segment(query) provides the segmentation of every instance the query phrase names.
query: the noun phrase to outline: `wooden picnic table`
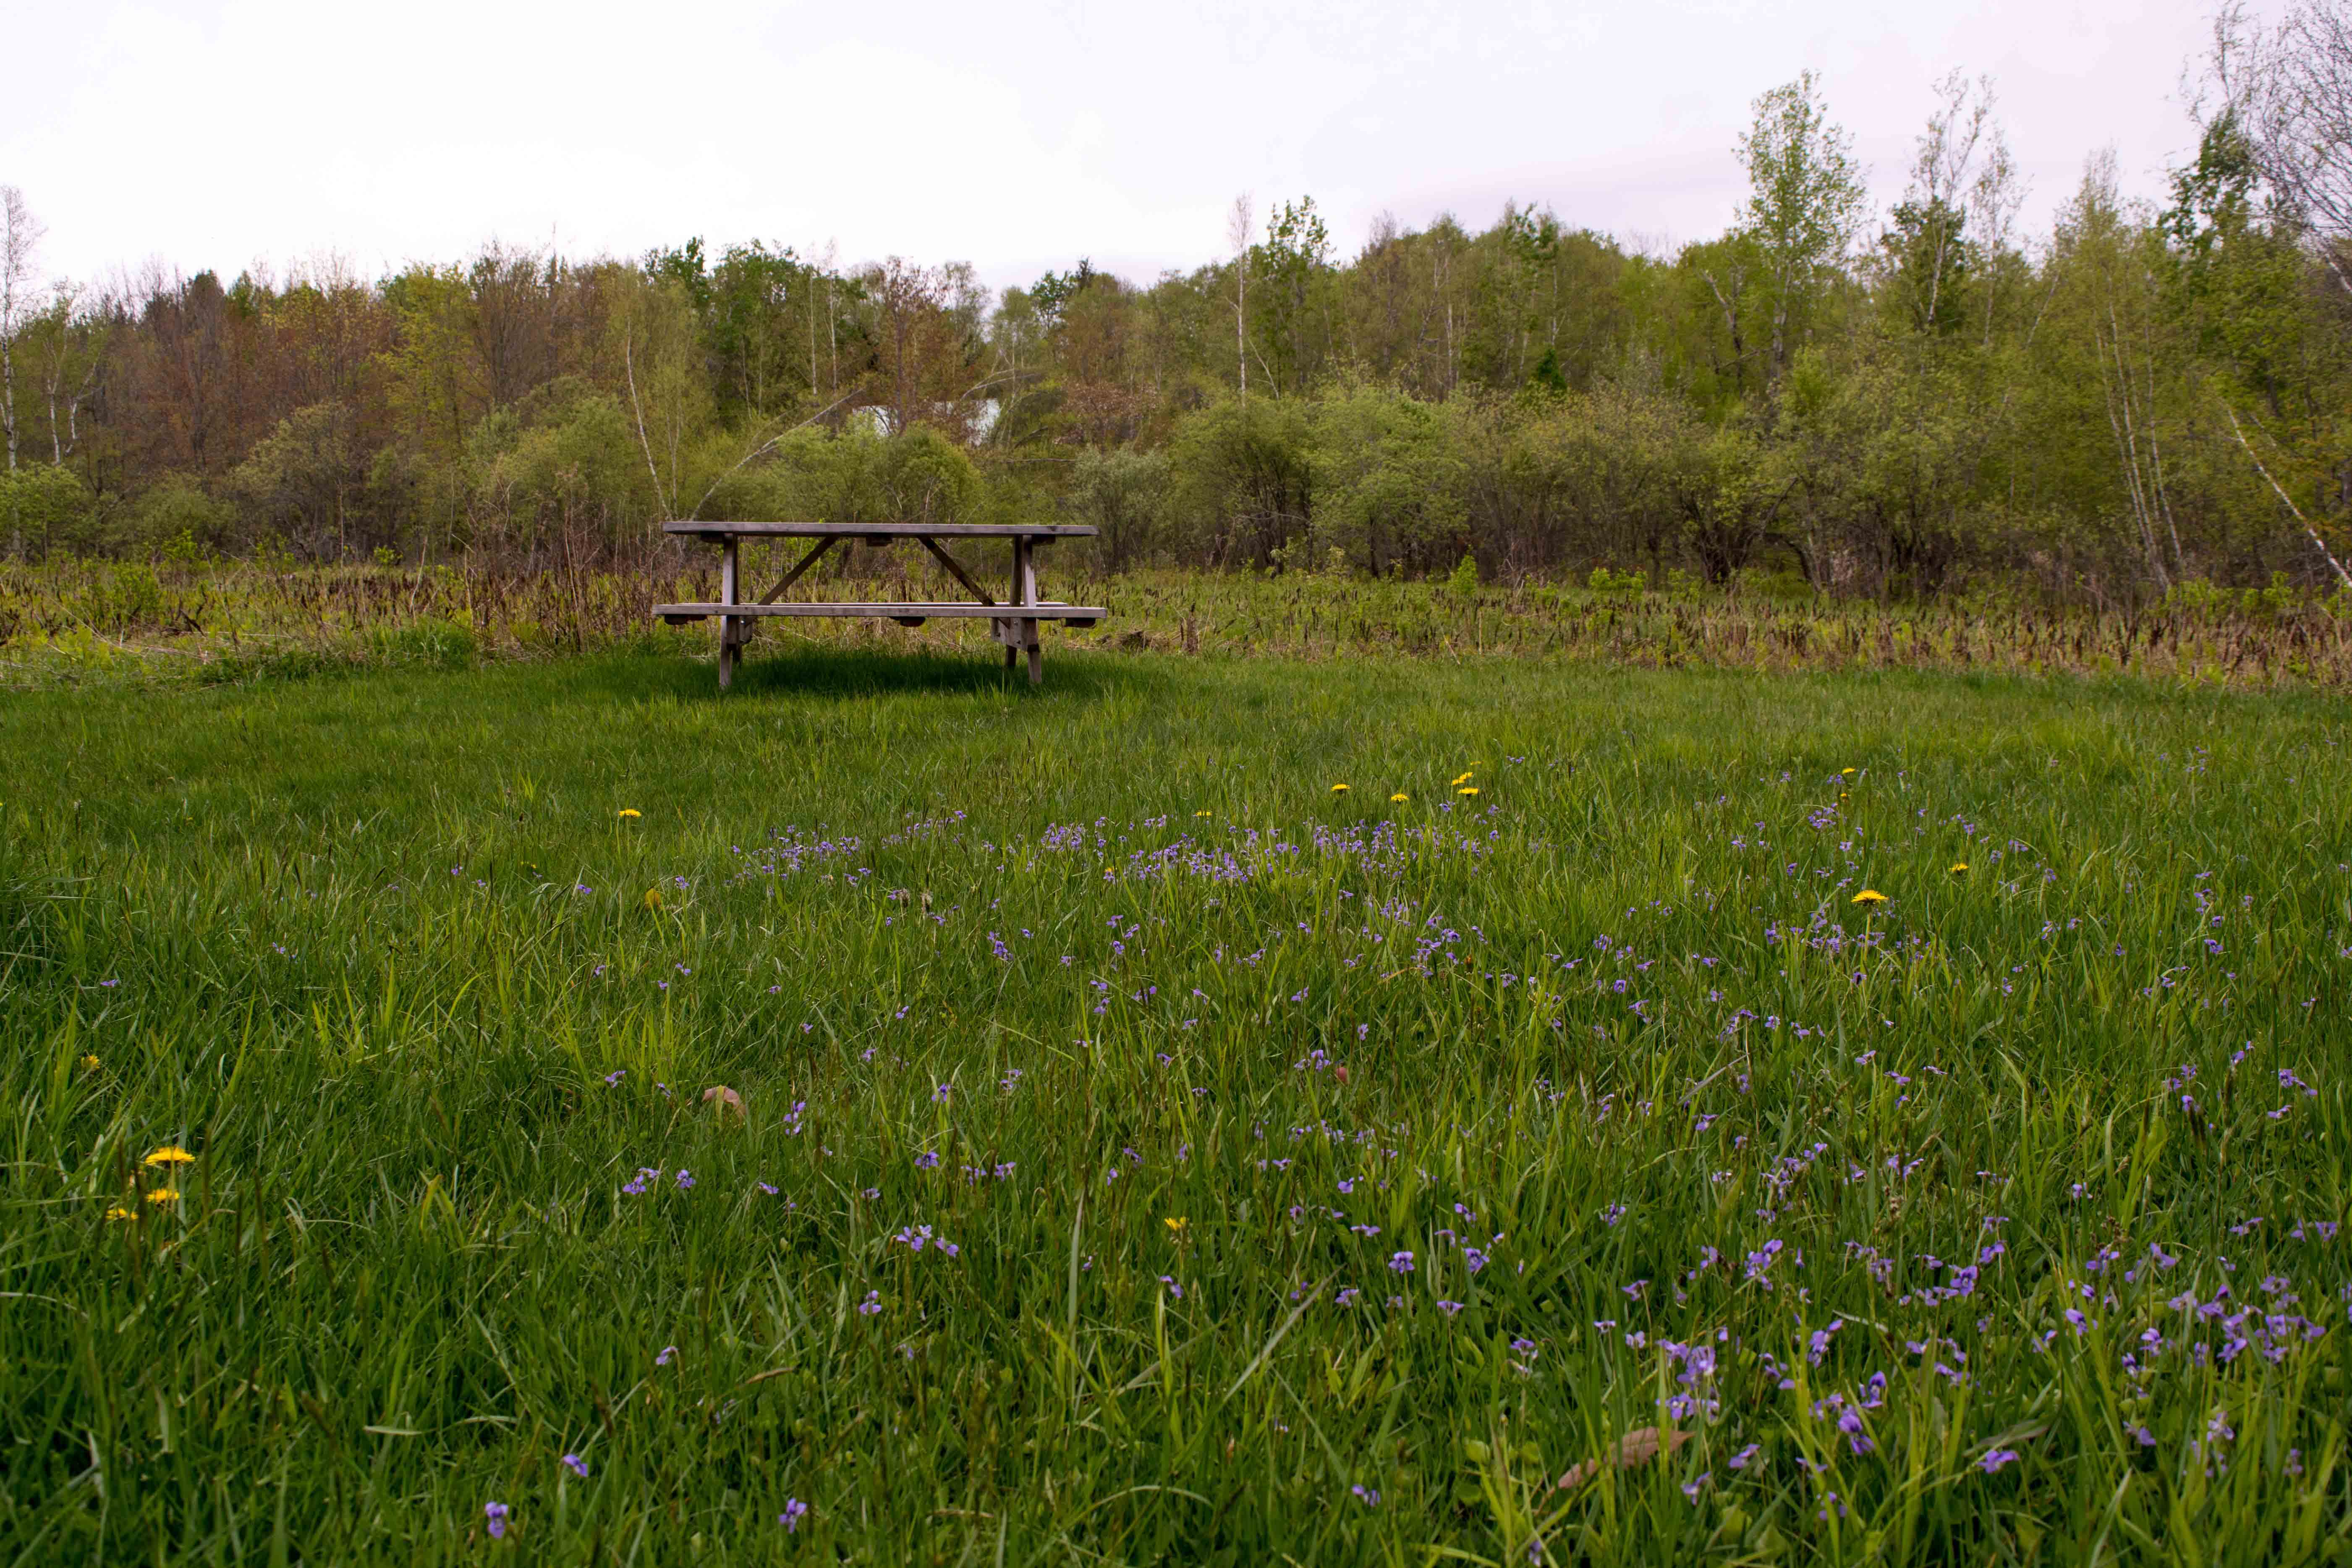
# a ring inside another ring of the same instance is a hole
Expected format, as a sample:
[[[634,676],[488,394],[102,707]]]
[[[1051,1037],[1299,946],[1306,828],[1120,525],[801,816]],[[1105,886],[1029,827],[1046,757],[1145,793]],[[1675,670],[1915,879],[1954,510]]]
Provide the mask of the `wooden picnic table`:
[[[1059,538],[1094,536],[1092,526],[689,521],[666,522],[663,531],[718,544],[722,550],[721,595],[718,602],[656,605],[654,614],[671,626],[716,617],[720,620],[719,686],[730,687],[740,647],[748,643],[755,616],[836,616],[890,619],[912,627],[930,618],[990,618],[995,638],[1003,645],[1008,670],[1025,651],[1031,684],[1042,683],[1041,623],[1056,620],[1076,627],[1093,626],[1108,614],[1103,607],[1072,605],[1038,597],[1034,549]],[[878,549],[906,539],[915,540],[972,595],[975,602],[782,602],[782,595],[837,544],[855,540]],[[816,544],[761,599],[746,602],[740,594],[740,546],[744,540],[811,538]],[[1009,598],[1002,603],[991,596],[940,542],[944,539],[1001,539],[1012,541],[1013,557]]]

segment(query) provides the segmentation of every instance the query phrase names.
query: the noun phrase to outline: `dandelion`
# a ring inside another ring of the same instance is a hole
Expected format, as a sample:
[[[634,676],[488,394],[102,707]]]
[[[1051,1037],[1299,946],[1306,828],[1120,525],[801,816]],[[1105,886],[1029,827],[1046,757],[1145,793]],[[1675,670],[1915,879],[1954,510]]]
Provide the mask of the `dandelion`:
[[[1469,786],[1457,789],[1457,795],[1463,796],[1476,796],[1481,793],[1476,786]]]
[[[131,1210],[117,1205],[108,1207],[104,1216],[105,1220],[109,1222],[135,1220],[138,1215]]]
[[[159,1147],[145,1156],[142,1163],[151,1166],[156,1166],[192,1163],[196,1157],[184,1149],[175,1144]]]
[[[1391,795],[1390,798],[1391,803],[1399,804],[1407,803],[1410,799],[1409,795],[1403,792],[1398,792]]]
[[[1451,786],[1458,788],[1468,784],[1473,776],[1471,772],[1466,771],[1462,774],[1451,781]]]
[[[1873,904],[1887,901],[1886,896],[1873,889],[1866,888],[1854,896],[1851,902],[1856,904]]]
[[[778,1521],[789,1532],[795,1531],[799,1522],[808,1510],[807,1505],[795,1498],[788,1497],[782,1511],[778,1516]]]
[[[576,1454],[564,1454],[560,1462],[576,1476],[585,1479],[590,1473],[585,1460]]]
[[[1967,861],[1961,861],[1954,864],[1949,868],[1950,872],[1956,875],[1967,873],[1969,868]]]
[[[153,1189],[146,1194],[146,1201],[153,1205],[162,1205],[179,1202],[181,1195],[176,1189],[167,1186]]]
[[[97,1071],[100,1066],[100,1059],[94,1054],[85,1054],[80,1059],[80,1065],[87,1071]]]
[[[1338,783],[1331,785],[1331,794],[1344,794],[1349,792],[1350,786],[1344,783]]]
[[[1193,815],[1197,817],[1204,818],[1213,816],[1212,812],[1203,808],[1202,810],[1197,810]]]
[[[501,1539],[506,1532],[509,1510],[508,1505],[496,1501],[488,1501],[485,1506],[488,1533],[494,1539]]]
[[[1164,1218],[1163,1223],[1173,1236],[1180,1239],[1183,1237],[1189,1222],[1187,1217],[1178,1216]]]
[[[635,808],[621,808],[618,813],[619,817],[625,819],[641,818],[642,813]]]

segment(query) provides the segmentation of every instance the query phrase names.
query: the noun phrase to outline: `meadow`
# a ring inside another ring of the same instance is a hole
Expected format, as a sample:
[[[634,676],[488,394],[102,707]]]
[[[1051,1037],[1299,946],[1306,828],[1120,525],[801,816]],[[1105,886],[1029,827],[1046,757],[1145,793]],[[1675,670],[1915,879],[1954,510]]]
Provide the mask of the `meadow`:
[[[240,670],[220,684],[47,679],[0,698],[0,1559],[9,1563],[1141,1563],[2344,1562],[2348,1556],[2346,975],[2352,971],[2352,773],[2341,700],[2321,689],[1874,668],[1788,674],[1500,658],[1222,658],[1054,649],[1042,693],[1005,684],[987,659],[884,645],[767,650],[722,700],[707,664],[669,644],[469,665],[470,655]]]

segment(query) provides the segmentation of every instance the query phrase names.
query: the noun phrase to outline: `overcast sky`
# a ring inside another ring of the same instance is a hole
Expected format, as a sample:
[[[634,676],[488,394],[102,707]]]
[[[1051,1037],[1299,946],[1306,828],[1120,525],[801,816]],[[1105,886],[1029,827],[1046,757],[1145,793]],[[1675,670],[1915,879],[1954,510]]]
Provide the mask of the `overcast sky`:
[[[1744,193],[1731,149],[1755,96],[1811,66],[1869,165],[1881,203],[1895,200],[1936,79],[1954,67],[1995,77],[2008,131],[2033,186],[2028,222],[2043,224],[2095,148],[2115,146],[2127,189],[2153,195],[2192,142],[2178,89],[2183,63],[2206,39],[2210,0],[1586,0],[1454,7],[1370,0],[1097,0],[692,3],[248,0],[162,5],[89,2],[16,11],[0,126],[0,172],[48,226],[46,269],[87,278],[152,258],[190,271],[339,253],[362,273],[465,255],[490,237],[581,255],[764,237],[849,264],[887,255],[971,261],[992,283],[1024,282],[1080,257],[1137,279],[1219,255],[1232,198],[1314,195],[1348,255],[1383,209],[1412,227],[1446,210],[1479,228],[1510,198],[1550,205],[1566,221],[1659,247],[1719,232]]]

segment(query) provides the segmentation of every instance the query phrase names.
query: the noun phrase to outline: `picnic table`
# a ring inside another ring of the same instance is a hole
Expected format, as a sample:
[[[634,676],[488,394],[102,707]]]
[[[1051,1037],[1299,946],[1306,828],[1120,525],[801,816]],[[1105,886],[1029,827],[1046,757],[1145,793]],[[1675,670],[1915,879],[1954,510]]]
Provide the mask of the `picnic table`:
[[[911,627],[932,618],[989,618],[995,639],[1003,645],[1008,670],[1025,651],[1030,682],[1042,683],[1041,623],[1055,620],[1078,628],[1093,626],[1108,614],[1104,608],[1043,600],[1037,595],[1034,549],[1057,538],[1092,536],[1098,531],[1092,526],[686,521],[664,523],[664,532],[719,544],[722,552],[720,598],[718,602],[656,605],[653,614],[673,626],[716,617],[720,621],[719,677],[721,689],[730,687],[740,651],[747,643],[757,616],[818,616],[886,618]],[[879,602],[784,601],[782,596],[836,545],[855,541],[877,549],[910,539],[918,542],[973,595],[973,602]],[[744,540],[809,539],[817,542],[765,595],[745,602],[740,592],[740,548]],[[1007,539],[1013,549],[1009,598],[994,600],[940,542],[958,539]]]

